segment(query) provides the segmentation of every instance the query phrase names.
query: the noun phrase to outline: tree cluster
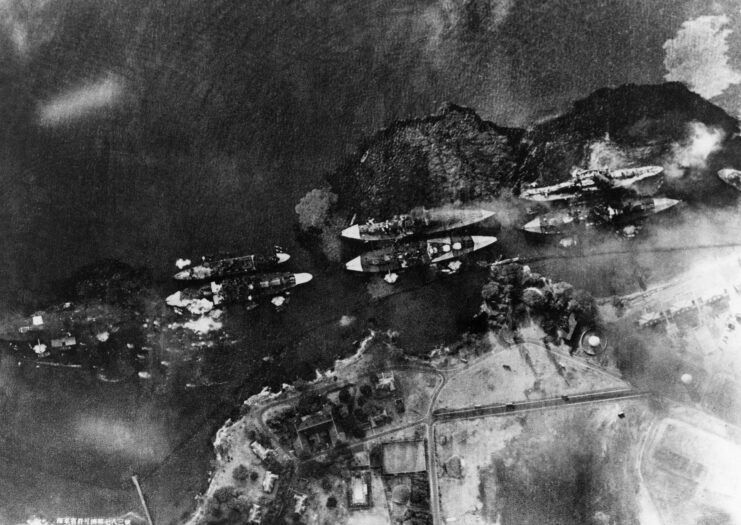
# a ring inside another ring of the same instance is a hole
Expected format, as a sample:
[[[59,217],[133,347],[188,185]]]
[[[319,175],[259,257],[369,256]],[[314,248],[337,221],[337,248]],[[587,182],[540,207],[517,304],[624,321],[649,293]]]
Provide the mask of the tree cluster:
[[[328,189],[313,189],[302,198],[295,208],[301,229],[305,231],[313,229],[320,231],[329,218],[332,207],[336,204],[338,197]]]
[[[527,317],[538,323],[547,335],[555,336],[558,329],[568,329],[569,318],[572,314],[576,322],[584,326],[594,326],[598,321],[598,311],[593,297],[587,291],[574,289],[569,283],[561,282],[555,283],[517,263],[493,266],[490,270],[490,280],[482,287],[482,297],[490,328],[496,331],[506,327],[515,328],[522,319]]]
[[[201,523],[204,525],[211,524],[237,525],[245,522],[248,517],[250,506],[249,501],[233,486],[225,486],[216,490],[211,498],[207,502],[203,519]]]

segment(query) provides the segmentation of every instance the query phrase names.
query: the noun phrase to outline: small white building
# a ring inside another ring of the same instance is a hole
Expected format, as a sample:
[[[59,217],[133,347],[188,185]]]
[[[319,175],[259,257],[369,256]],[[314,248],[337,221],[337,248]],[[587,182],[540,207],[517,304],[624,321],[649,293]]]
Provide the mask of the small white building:
[[[378,376],[377,390],[386,390],[392,392],[396,390],[395,383],[395,378],[393,372],[383,372]]]
[[[248,518],[248,523],[260,524],[262,520],[262,507],[256,504],[251,507],[250,512]]]
[[[307,506],[307,502],[308,496],[305,494],[294,493],[293,497],[295,501],[294,512],[298,514],[303,514],[306,510]]]
[[[279,477],[278,475],[273,473],[269,471],[266,471],[264,479],[262,484],[264,492],[269,493],[273,491],[275,484]]]
[[[54,339],[51,340],[51,344],[52,348],[62,348],[62,349],[74,347],[77,343],[76,338],[72,336],[65,336],[60,338]]]
[[[268,456],[272,453],[272,450],[266,448],[257,441],[252,441],[250,444],[250,448],[261,461],[265,461]]]

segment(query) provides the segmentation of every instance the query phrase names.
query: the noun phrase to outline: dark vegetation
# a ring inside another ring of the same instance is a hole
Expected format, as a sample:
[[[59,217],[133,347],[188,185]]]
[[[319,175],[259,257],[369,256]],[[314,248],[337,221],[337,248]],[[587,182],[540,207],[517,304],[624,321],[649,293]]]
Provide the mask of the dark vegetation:
[[[127,264],[113,259],[106,259],[83,267],[76,272],[66,285],[67,297],[74,297],[79,300],[98,300],[108,303],[116,304],[136,302],[141,296],[152,284],[151,272],[143,268],[134,268]]]
[[[561,282],[555,283],[517,263],[491,266],[489,280],[482,289],[484,304],[483,310],[488,319],[489,327],[495,331],[506,329],[515,331],[522,322],[531,320],[537,323],[547,335],[555,339],[559,337],[559,332],[569,332],[569,320],[572,315],[575,323],[584,326],[594,326],[599,322],[596,304],[591,294],[583,290],[576,290],[569,283]]]
[[[395,213],[404,213],[417,206],[437,206],[453,202],[487,198],[515,182],[518,162],[518,145],[523,132],[517,129],[505,128],[483,120],[471,109],[448,104],[435,116],[398,122],[360,144],[356,153],[326,177],[332,188],[339,196],[338,207],[345,212],[357,212],[362,220],[372,217],[385,217]]]
[[[216,490],[213,497],[208,500],[205,510],[205,514],[201,522],[203,525],[220,524],[228,525],[245,523],[248,517],[250,507],[250,503],[234,486],[225,486]]]

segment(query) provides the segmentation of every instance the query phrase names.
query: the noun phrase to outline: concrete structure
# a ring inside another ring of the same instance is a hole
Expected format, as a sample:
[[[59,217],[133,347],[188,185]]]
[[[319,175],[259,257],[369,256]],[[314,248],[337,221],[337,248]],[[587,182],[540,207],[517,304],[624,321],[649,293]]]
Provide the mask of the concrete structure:
[[[375,428],[383,425],[387,423],[392,419],[389,415],[385,407],[380,413],[369,417],[370,428]]]
[[[278,475],[273,473],[270,471],[266,471],[262,484],[264,492],[269,493],[273,491],[275,484],[279,477]]]
[[[323,444],[332,445],[338,440],[338,432],[336,426],[332,417],[321,412],[309,416],[305,416],[297,428],[297,433],[299,438],[298,442],[302,448],[312,450],[321,449]]]
[[[378,382],[375,389],[382,391],[394,392],[396,390],[395,379],[393,372],[382,372],[378,377]]]
[[[75,338],[71,336],[67,336],[51,340],[51,344],[52,348],[69,348],[75,346],[77,343]]]
[[[295,502],[294,509],[295,514],[302,514],[306,511],[307,505],[307,501],[308,497],[306,494],[298,493],[294,493],[293,498]]]
[[[371,492],[370,475],[369,471],[364,471],[353,474],[348,484],[348,505],[350,509],[358,509],[367,508],[372,506]]]
[[[270,455],[273,451],[264,447],[260,443],[256,441],[252,441],[250,444],[250,448],[261,461],[265,461]]]
[[[250,512],[248,518],[248,523],[255,524],[260,524],[262,520],[262,507],[256,504],[251,507]]]

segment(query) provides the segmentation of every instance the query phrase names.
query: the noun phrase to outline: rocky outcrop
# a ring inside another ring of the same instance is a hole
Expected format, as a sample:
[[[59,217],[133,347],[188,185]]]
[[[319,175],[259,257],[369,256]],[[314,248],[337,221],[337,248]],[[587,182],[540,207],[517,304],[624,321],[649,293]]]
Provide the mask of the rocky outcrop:
[[[384,217],[409,210],[416,206],[433,206],[491,198],[510,191],[517,194],[524,182],[552,183],[565,179],[574,168],[599,168],[656,164],[664,166],[667,173],[667,189],[684,200],[711,198],[719,183],[714,175],[717,169],[741,163],[741,141],[735,138],[740,128],[736,119],[679,83],[666,83],[658,85],[630,85],[601,89],[576,102],[569,112],[538,124],[527,130],[502,127],[481,119],[474,110],[450,104],[444,106],[438,114],[424,118],[398,122],[370,137],[340,166],[326,177],[333,192],[338,195],[337,211],[343,216],[357,214],[359,220]]]
[[[348,213],[357,213],[360,220],[406,212],[417,206],[438,206],[457,201],[468,201],[495,196],[501,189],[511,187],[517,180],[519,145],[523,130],[501,127],[483,120],[471,109],[448,104],[438,114],[425,118],[399,122],[371,137],[342,165],[327,177],[333,191],[339,196],[338,209]]]

